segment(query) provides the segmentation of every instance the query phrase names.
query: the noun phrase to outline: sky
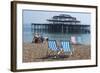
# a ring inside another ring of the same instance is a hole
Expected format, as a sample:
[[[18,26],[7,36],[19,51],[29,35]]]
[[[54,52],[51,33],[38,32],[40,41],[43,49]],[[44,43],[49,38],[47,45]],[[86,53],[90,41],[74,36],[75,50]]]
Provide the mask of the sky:
[[[24,25],[28,25],[32,23],[47,23],[47,21],[46,20],[51,18],[56,15],[63,14],[67,14],[73,16],[71,17],[76,17],[77,20],[81,21],[81,24],[85,25],[83,24],[87,25],[90,25],[91,23],[90,24],[91,20],[91,14],[90,13],[86,13],[80,12],[82,13],[78,12],[69,12],[65,11],[67,12],[63,11],[64,12],[58,11],[41,11],[37,10],[39,11],[33,10],[23,10],[23,17],[22,15],[23,19],[23,23]]]

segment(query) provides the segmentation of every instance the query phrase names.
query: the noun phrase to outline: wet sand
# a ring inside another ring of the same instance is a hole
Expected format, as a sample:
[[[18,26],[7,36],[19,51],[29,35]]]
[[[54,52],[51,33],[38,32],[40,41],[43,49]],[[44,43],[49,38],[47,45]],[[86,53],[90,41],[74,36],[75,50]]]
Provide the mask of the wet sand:
[[[23,43],[23,62],[35,62],[46,61],[50,61],[65,60],[81,60],[90,59],[91,58],[90,54],[91,55],[90,45],[78,45],[80,44],[73,45],[71,46],[75,49],[74,50],[72,55],[66,55],[66,57],[62,58],[53,58],[55,57],[51,58],[45,58],[49,55],[55,55],[58,53],[53,51],[49,49],[48,48],[48,43],[46,42],[43,43],[36,43],[38,44],[34,43]]]

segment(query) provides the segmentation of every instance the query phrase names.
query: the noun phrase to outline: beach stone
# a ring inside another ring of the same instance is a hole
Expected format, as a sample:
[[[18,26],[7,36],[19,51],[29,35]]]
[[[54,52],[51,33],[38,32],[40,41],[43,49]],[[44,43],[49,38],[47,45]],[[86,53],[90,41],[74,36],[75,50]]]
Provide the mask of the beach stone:
[[[47,42],[43,42],[45,43],[24,43],[23,54],[23,61],[26,62],[30,62],[34,60],[35,59],[39,59],[43,58],[47,56],[48,49],[48,45]]]
[[[74,50],[72,54],[73,55],[66,55],[69,53],[64,53],[64,51],[63,50],[59,52],[55,51],[52,50],[48,48],[48,42],[46,41],[47,42],[39,43],[23,43],[23,62],[35,62],[48,61],[52,61],[57,60],[55,58],[54,57],[55,57],[59,58],[59,57],[64,59],[62,60],[80,60],[87,59],[91,59],[91,49],[90,45],[78,45],[76,44],[72,45],[72,48],[74,48]],[[52,57],[50,56],[54,56],[53,57]],[[49,59],[48,57],[49,55]],[[52,59],[52,58],[54,58],[54,59]]]

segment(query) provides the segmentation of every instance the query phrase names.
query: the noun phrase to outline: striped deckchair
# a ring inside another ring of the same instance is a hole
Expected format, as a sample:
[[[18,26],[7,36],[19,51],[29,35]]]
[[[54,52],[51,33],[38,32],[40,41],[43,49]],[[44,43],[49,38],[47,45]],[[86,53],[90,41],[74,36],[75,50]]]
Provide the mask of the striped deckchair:
[[[68,54],[70,53],[70,55],[72,55],[73,49],[71,45],[70,41],[66,40],[62,40],[61,43],[61,47],[67,55]]]
[[[55,51],[59,50],[57,48],[57,44],[55,40],[48,40],[48,48],[54,51]]]

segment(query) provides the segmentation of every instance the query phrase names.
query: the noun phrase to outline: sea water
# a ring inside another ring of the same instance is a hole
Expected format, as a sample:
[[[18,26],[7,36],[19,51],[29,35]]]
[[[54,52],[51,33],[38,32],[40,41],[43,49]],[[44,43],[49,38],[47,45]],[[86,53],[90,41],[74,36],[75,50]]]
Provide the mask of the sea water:
[[[51,40],[60,40],[58,41],[63,40],[70,40],[71,36],[74,36],[76,38],[76,42],[79,44],[81,44],[90,45],[91,39],[90,33],[82,34],[78,34],[64,33],[51,33],[47,32],[43,32],[40,34],[44,37],[48,37],[50,41]],[[33,32],[31,30],[31,26],[26,26],[28,27],[23,27],[23,42],[32,42],[32,40],[34,36]]]

